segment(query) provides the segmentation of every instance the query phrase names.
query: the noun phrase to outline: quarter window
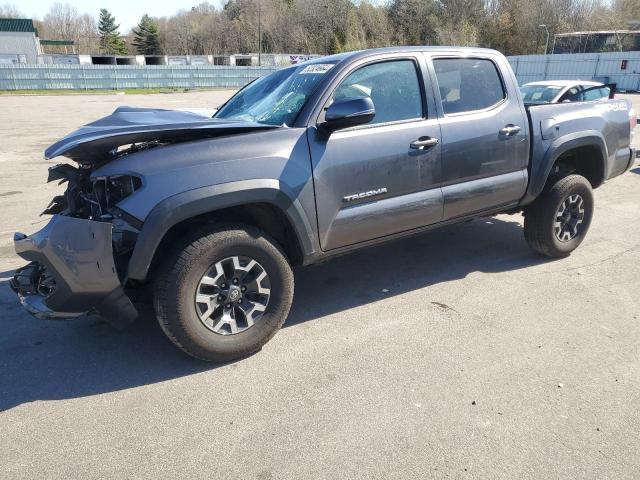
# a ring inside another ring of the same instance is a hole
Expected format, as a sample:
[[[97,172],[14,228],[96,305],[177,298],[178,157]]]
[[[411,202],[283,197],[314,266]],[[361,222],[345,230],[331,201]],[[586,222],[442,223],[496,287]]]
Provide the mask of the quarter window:
[[[434,66],[444,113],[449,114],[485,109],[494,106],[505,98],[505,91],[499,74],[493,62],[486,59],[457,58],[453,59],[434,59]]]
[[[374,119],[368,124],[376,124],[413,119],[422,118],[423,114],[421,89],[415,63],[410,60],[393,60],[364,66],[349,75],[334,92],[333,101],[343,99],[369,97],[373,102],[376,113]]]

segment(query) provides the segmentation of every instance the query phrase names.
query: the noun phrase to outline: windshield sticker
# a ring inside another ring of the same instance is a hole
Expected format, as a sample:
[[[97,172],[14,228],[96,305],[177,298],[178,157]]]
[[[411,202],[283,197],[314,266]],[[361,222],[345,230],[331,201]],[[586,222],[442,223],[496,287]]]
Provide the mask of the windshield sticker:
[[[305,67],[300,73],[303,74],[323,74],[330,70],[335,64],[312,64]]]

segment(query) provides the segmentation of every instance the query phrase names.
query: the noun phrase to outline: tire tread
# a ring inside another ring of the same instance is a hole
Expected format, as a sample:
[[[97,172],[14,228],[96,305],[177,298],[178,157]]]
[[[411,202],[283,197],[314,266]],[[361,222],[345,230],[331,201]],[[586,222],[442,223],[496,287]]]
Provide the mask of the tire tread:
[[[587,179],[580,175],[572,174],[560,178],[554,182],[549,182],[541,194],[532,204],[525,208],[524,213],[524,235],[527,242],[533,250],[545,256],[555,258],[560,258],[568,256],[571,252],[560,252],[554,244],[548,230],[549,226],[546,222],[546,217],[551,209],[555,209],[555,204],[560,200],[566,197],[569,192],[578,185],[585,185],[591,192],[591,186]]]

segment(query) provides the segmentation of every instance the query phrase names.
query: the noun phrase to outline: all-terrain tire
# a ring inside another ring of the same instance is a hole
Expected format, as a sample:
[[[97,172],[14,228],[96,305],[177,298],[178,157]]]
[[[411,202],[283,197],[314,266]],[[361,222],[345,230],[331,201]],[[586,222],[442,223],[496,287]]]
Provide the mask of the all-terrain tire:
[[[572,174],[558,179],[546,186],[540,196],[524,210],[524,232],[525,238],[531,248],[542,255],[554,258],[561,258],[567,256],[580,245],[587,233],[593,216],[594,206],[594,199],[591,185],[587,179],[579,175]],[[583,215],[582,220],[578,226],[577,233],[564,241],[559,238],[556,232],[559,209],[570,198],[576,199],[577,194],[581,200]]]
[[[288,315],[293,298],[294,280],[291,268],[280,247],[262,231],[246,225],[217,225],[196,233],[177,248],[175,253],[169,257],[159,272],[154,285],[154,307],[160,326],[171,341],[189,355],[205,361],[224,362],[242,358],[257,352],[281,327]],[[195,306],[196,292],[203,276],[220,260],[238,256],[248,257],[259,263],[267,274],[270,282],[270,293],[267,306],[260,319],[251,327],[234,334],[222,335],[211,330],[201,320]]]

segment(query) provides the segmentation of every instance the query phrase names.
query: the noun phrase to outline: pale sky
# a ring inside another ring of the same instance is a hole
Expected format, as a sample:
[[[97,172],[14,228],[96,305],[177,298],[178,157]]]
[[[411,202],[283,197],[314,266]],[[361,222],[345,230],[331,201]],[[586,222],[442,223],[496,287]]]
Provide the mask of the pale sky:
[[[188,9],[203,2],[202,0],[186,1],[138,0],[60,0],[60,3],[67,3],[75,7],[79,13],[90,13],[97,18],[100,8],[107,8],[115,17],[117,21],[121,26],[120,30],[123,34],[136,25],[140,19],[145,13],[155,17],[168,16],[181,9]],[[55,1],[35,0],[0,0],[0,5],[12,4],[28,18],[37,18],[42,19]],[[219,6],[223,3],[223,0],[209,0],[209,3]]]

